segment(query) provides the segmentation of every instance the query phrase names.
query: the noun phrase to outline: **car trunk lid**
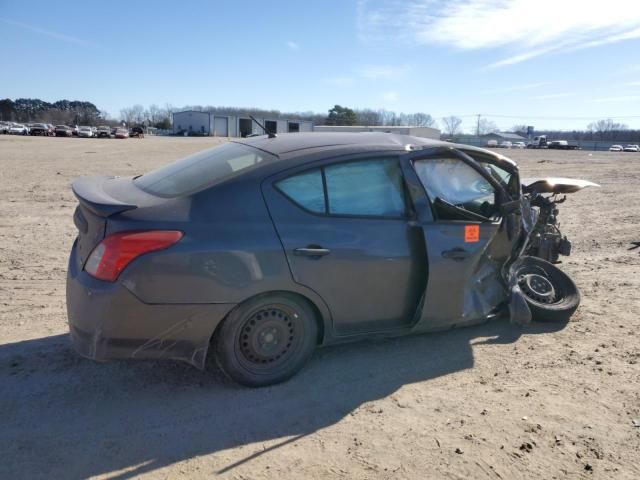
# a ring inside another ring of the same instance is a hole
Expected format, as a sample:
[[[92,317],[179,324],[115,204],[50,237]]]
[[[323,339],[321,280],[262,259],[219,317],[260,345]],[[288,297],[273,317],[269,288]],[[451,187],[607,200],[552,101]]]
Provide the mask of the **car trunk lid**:
[[[110,188],[106,188],[110,183],[119,180],[112,177],[83,177],[72,183],[73,194],[79,199],[79,204],[74,214],[74,223],[78,230],[77,248],[77,260],[80,266],[84,265],[91,252],[100,241],[104,238],[107,224],[107,218],[113,215],[137,208],[136,204],[114,197]]]

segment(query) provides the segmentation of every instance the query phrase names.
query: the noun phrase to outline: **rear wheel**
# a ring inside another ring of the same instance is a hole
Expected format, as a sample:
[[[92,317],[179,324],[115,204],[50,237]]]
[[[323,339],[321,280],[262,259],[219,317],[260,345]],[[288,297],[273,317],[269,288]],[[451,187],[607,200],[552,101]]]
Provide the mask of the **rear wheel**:
[[[517,272],[518,284],[531,311],[533,320],[544,322],[567,322],[580,304],[580,292],[569,276],[552,264],[536,257],[526,257]]]
[[[245,386],[257,387],[275,384],[287,380],[300,370],[310,357],[315,349],[318,329],[314,312],[305,300],[291,294],[268,294],[254,298],[241,305],[228,315],[212,339],[212,354],[218,365],[229,378]]]

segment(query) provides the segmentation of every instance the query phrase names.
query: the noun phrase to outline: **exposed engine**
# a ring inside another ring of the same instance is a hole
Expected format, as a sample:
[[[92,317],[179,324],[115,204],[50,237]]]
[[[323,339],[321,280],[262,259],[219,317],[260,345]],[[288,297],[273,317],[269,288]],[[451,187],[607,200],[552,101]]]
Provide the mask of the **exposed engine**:
[[[546,197],[541,194],[533,194],[530,199],[530,206],[538,208],[538,214],[536,223],[529,237],[529,243],[526,251],[526,255],[535,256],[552,263],[558,263],[560,255],[568,256],[571,252],[571,243],[560,231],[557,217],[559,212],[557,205],[563,203],[566,199],[566,195],[561,198],[554,194]]]

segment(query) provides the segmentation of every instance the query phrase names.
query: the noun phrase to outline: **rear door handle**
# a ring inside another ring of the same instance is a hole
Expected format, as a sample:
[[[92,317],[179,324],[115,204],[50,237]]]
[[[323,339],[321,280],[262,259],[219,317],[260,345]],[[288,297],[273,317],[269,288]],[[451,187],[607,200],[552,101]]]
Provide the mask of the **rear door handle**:
[[[325,248],[313,246],[308,246],[310,247],[298,248],[294,249],[294,254],[299,255],[314,257],[321,257],[329,254],[330,250]]]
[[[461,248],[453,248],[455,249],[447,250],[442,252],[442,257],[456,261],[460,261],[464,260],[470,256],[469,252]]]

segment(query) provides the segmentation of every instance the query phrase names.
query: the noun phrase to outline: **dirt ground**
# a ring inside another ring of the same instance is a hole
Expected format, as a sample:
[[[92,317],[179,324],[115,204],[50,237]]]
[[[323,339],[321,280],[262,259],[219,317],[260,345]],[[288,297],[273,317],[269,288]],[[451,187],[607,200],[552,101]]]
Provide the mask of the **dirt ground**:
[[[560,212],[564,231],[574,243],[574,254],[562,264],[582,290],[582,305],[567,326],[533,324],[521,329],[501,320],[479,326],[435,334],[320,349],[306,369],[286,384],[255,390],[237,387],[221,378],[178,363],[130,362],[94,363],[75,354],[68,343],[65,307],[65,276],[67,256],[76,232],[71,219],[76,203],[68,185],[80,175],[140,173],[216,143],[214,138],[157,138],[118,140],[0,137],[0,478],[175,478],[179,477],[251,479],[318,478],[376,479],[381,478],[513,479],[640,478],[640,295],[640,253],[627,250],[631,241],[640,241],[640,154],[537,151],[501,151],[520,162],[524,176],[557,175],[585,178],[603,185],[571,196]]]

